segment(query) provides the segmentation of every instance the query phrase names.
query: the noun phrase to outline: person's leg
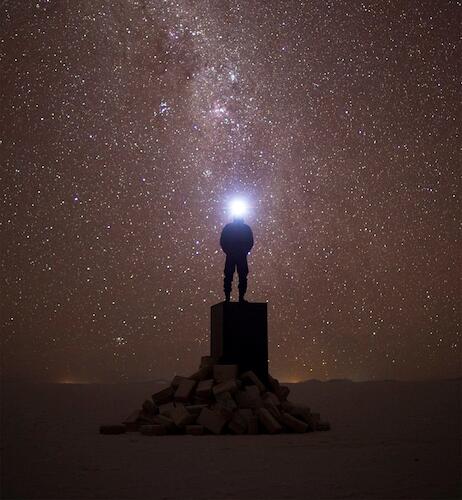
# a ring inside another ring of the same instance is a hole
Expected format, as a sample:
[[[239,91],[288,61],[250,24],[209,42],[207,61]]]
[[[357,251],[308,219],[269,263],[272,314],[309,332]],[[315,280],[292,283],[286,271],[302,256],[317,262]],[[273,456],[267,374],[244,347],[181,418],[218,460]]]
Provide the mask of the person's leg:
[[[244,301],[244,297],[247,289],[247,279],[248,271],[247,256],[245,255],[240,257],[237,261],[237,270],[239,277],[239,283],[238,287],[239,291],[239,301]]]
[[[229,302],[232,286],[232,281],[235,267],[235,263],[231,256],[227,255],[226,258],[224,272],[224,286],[225,300]]]

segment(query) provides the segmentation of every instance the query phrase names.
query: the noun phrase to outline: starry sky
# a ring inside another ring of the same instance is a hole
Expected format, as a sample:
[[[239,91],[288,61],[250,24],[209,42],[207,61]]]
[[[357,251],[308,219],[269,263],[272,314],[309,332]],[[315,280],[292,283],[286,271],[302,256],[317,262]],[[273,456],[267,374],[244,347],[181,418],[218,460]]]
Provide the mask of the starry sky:
[[[461,2],[384,0],[366,1],[113,0],[0,1],[0,127],[2,279],[2,378],[62,382],[101,382],[146,380],[191,374],[209,351],[210,306],[222,300],[224,256],[219,247],[220,229],[230,220],[229,201],[240,195],[250,204],[246,221],[253,229],[256,243],[249,257],[248,300],[269,302],[269,353],[271,374],[287,382],[309,379],[420,379],[460,376],[460,255],[458,251],[460,188],[460,36]]]

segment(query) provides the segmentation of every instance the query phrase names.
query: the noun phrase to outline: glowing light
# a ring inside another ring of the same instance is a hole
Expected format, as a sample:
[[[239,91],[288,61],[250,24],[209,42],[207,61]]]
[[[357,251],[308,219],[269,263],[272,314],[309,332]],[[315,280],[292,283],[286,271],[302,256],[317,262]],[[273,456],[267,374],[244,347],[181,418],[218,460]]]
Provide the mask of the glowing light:
[[[77,380],[72,378],[67,377],[62,379],[61,379],[56,382],[59,384],[78,384],[82,383]]]
[[[240,199],[235,199],[231,201],[230,206],[230,211],[233,217],[243,217],[247,212],[247,204],[244,200]]]

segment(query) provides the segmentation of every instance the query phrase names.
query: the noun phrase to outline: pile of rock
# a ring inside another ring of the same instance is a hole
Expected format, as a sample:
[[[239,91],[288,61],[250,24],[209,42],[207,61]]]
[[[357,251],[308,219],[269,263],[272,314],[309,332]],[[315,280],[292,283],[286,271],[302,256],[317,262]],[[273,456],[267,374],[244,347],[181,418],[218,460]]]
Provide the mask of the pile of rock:
[[[189,377],[175,376],[170,385],[164,389],[152,395],[152,400],[145,400],[141,409],[134,412],[120,425],[100,426],[101,434],[119,434],[128,431],[137,431],[147,435],[185,434],[200,435],[208,433],[219,434],[250,434],[291,432],[302,433],[310,431],[323,431],[331,429],[329,423],[321,420],[319,413],[312,413],[308,407],[297,405],[288,400],[289,388],[281,385],[270,375],[266,386],[251,370],[238,375],[238,365],[216,364],[210,356],[204,356],[198,371]]]

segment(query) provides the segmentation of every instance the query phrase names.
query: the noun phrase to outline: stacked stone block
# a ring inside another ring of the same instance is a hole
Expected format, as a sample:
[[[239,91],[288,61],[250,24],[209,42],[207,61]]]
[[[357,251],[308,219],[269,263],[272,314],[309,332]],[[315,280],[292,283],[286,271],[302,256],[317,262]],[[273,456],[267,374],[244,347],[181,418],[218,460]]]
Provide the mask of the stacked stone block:
[[[281,385],[277,380],[270,376],[266,385],[251,370],[240,374],[238,365],[218,364],[209,355],[202,358],[199,370],[189,377],[175,376],[169,386],[153,394],[151,399],[145,401],[139,409],[129,415],[121,425],[105,425],[100,427],[100,434],[120,434],[126,432],[139,432],[146,435],[188,434],[192,435],[215,434],[250,434],[303,433],[313,431],[325,431],[330,429],[329,423],[320,419],[319,413],[312,413],[309,407],[298,405],[288,400],[289,388]]]

